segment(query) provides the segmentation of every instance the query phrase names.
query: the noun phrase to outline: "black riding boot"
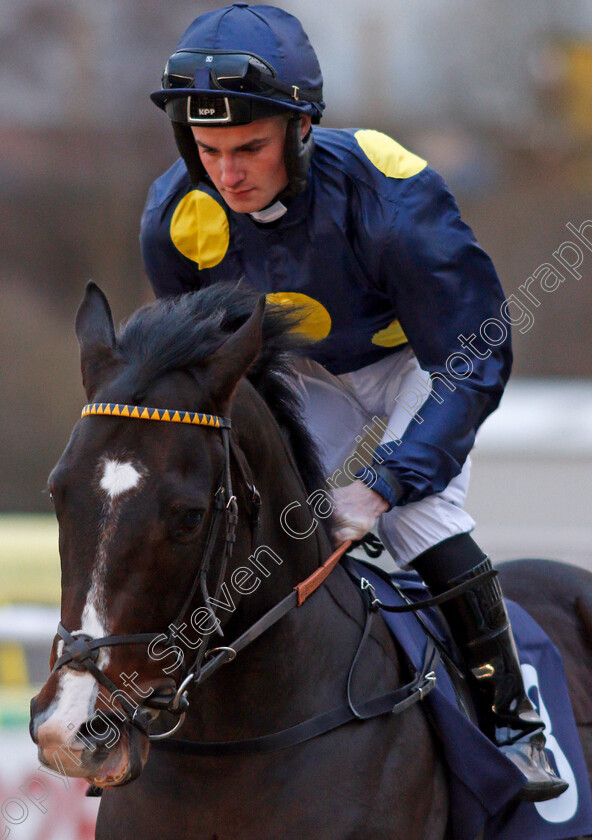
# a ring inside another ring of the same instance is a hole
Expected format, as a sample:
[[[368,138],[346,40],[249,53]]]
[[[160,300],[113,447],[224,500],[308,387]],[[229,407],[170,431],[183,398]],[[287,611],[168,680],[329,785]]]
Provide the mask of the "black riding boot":
[[[466,663],[482,730],[523,773],[527,780],[519,798],[530,801],[543,801],[557,797],[567,789],[568,784],[556,775],[549,763],[545,751],[544,724],[527,696],[514,639],[498,578],[489,578],[440,606],[453,637]],[[493,568],[488,560],[469,536],[465,534],[447,540],[421,555],[413,564],[434,594],[440,594]]]

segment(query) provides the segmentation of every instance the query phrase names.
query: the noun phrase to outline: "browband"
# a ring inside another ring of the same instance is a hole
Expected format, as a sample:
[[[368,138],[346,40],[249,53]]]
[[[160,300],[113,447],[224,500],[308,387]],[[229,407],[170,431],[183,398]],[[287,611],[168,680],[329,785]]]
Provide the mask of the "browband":
[[[82,418],[92,415],[107,415],[137,419],[150,420],[206,426],[216,428],[231,428],[231,420],[225,417],[197,412],[173,410],[121,404],[103,403],[92,403],[83,407],[81,414]]]

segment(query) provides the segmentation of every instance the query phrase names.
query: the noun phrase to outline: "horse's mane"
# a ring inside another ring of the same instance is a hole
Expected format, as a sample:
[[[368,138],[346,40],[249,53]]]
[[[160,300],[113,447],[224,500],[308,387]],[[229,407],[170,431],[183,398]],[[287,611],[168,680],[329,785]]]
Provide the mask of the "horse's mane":
[[[221,283],[175,298],[158,300],[137,310],[123,327],[118,337],[118,352],[134,368],[135,398],[139,402],[151,383],[161,376],[174,370],[190,369],[204,360],[247,320],[253,311],[260,295],[243,284]],[[263,325],[263,345],[259,355],[246,376],[269,407],[290,446],[307,490],[311,491],[324,486],[324,479],[317,448],[302,419],[302,411],[294,384],[295,375],[292,363],[295,356],[302,353],[305,342],[293,329],[302,316],[296,309],[267,304]]]

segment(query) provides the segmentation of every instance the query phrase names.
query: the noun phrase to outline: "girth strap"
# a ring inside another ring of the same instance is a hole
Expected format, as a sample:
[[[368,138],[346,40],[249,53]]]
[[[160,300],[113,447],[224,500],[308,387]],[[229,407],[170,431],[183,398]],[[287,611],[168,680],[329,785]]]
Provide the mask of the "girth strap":
[[[434,606],[439,605],[453,599],[472,588],[474,588],[476,583],[484,582],[498,575],[498,570],[492,569],[487,571],[480,573],[474,577],[436,596],[424,599],[416,603],[410,603],[403,605],[391,605],[385,604],[376,598],[372,601],[372,605],[379,609],[394,613],[418,612]]]

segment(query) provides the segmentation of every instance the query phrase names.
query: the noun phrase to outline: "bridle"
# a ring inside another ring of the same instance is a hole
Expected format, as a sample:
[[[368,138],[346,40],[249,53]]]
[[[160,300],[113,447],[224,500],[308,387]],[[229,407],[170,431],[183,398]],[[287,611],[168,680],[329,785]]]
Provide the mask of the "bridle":
[[[143,633],[112,635],[96,638],[83,633],[70,633],[59,621],[57,632],[63,642],[63,651],[55,663],[52,672],[66,665],[76,670],[85,670],[92,674],[100,685],[116,696],[130,724],[142,730],[152,740],[162,739],[170,736],[182,725],[188,705],[187,693],[192,682],[201,682],[203,660],[221,652],[225,654],[225,662],[237,655],[231,648],[221,647],[208,650],[205,644],[200,645],[195,658],[173,696],[152,694],[137,705],[129,702],[121,690],[97,664],[100,648],[134,644],[149,645],[159,640],[167,647],[172,645],[173,633]],[[95,415],[185,424],[220,430],[224,452],[224,464],[218,487],[214,494],[211,517],[201,562],[188,594],[174,621],[169,626],[179,627],[193,601],[198,589],[202,592],[205,607],[210,613],[219,634],[223,635],[208,593],[207,580],[214,551],[222,525],[224,532],[223,551],[216,583],[214,601],[219,598],[228,563],[233,553],[238,515],[237,497],[233,494],[230,463],[231,457],[230,429],[232,421],[226,417],[197,412],[161,409],[110,403],[94,403],[83,407],[81,418]],[[247,479],[243,459],[236,457],[237,463],[251,495],[251,532],[253,545],[255,541],[260,507],[260,496],[255,486]],[[180,717],[171,731],[155,734],[147,734],[152,718],[149,709],[169,712]]]
[[[53,665],[52,673],[67,664],[72,669],[87,671],[118,700],[129,724],[138,728],[152,741],[159,741],[170,737],[183,723],[189,705],[188,694],[190,687],[200,685],[223,665],[233,660],[239,652],[295,607],[300,606],[323,582],[349,547],[347,541],[327,561],[230,645],[207,649],[207,645],[200,645],[196,656],[173,695],[152,694],[135,706],[97,664],[100,648],[132,644],[149,645],[159,640],[167,647],[172,643],[172,633],[144,633],[113,635],[95,638],[83,633],[70,633],[60,621],[56,631],[64,643],[62,653]],[[224,464],[218,488],[214,494],[213,509],[201,563],[184,602],[171,626],[179,627],[200,587],[205,605],[214,621],[219,633],[223,635],[208,593],[207,578],[220,529],[224,522],[224,545],[215,590],[215,601],[219,598],[227,567],[233,551],[238,514],[237,497],[233,494],[230,463],[233,453],[243,480],[251,494],[250,526],[252,546],[255,546],[261,501],[260,494],[247,475],[244,460],[233,448],[230,437],[231,420],[225,417],[196,412],[172,410],[107,403],[94,403],[84,407],[81,416],[112,416],[132,419],[187,424],[221,430],[224,453]],[[172,713],[180,718],[171,729],[162,733],[148,733],[152,718],[150,709]]]
[[[147,633],[115,635],[93,638],[83,633],[70,633],[60,621],[57,632],[64,643],[63,651],[53,666],[53,672],[66,665],[77,670],[88,671],[117,698],[131,725],[137,727],[153,742],[170,738],[182,725],[189,705],[188,694],[190,688],[201,684],[295,607],[300,607],[325,580],[351,545],[349,541],[339,547],[324,563],[229,645],[209,649],[203,644],[173,696],[152,694],[137,705],[132,704],[97,664],[100,648],[133,644],[149,645],[159,639],[169,647],[173,634]],[[364,644],[369,637],[372,617],[380,609],[396,612],[416,612],[450,599],[474,584],[474,579],[459,585],[445,594],[416,603],[407,601],[399,606],[384,605],[372,593],[373,588],[363,577],[358,581],[366,607],[366,623],[347,679],[347,705],[326,712],[288,729],[265,736],[234,742],[209,742],[168,741],[170,748],[201,755],[222,755],[269,752],[302,742],[353,720],[362,720],[390,713],[400,713],[429,694],[435,685],[435,670],[440,659],[441,645],[429,634],[422,665],[409,683],[356,706],[351,697],[352,676]],[[224,449],[224,465],[218,489],[214,492],[213,509],[201,563],[189,592],[173,624],[178,627],[191,605],[199,587],[219,633],[223,636],[208,594],[207,577],[221,526],[224,522],[224,546],[215,591],[218,599],[233,550],[238,519],[238,504],[232,488],[230,461],[233,453],[244,481],[251,493],[251,540],[255,543],[261,500],[258,492],[247,476],[244,460],[232,447],[230,436],[231,422],[229,418],[210,414],[107,403],[93,403],[83,408],[82,417],[95,415],[196,425],[220,430]],[[152,717],[150,709],[169,712],[180,717],[171,730],[161,733],[148,733]],[[482,575],[488,577],[497,573],[493,570]],[[346,572],[354,577],[346,563]]]

